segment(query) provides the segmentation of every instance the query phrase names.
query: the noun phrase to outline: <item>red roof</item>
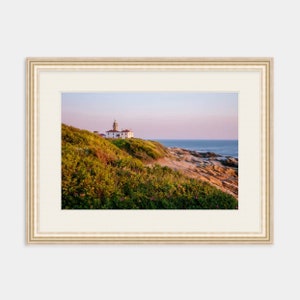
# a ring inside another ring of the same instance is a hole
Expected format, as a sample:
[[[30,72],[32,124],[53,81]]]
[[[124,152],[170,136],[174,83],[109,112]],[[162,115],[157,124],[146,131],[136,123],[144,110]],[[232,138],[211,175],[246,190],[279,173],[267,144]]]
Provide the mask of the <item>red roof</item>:
[[[117,130],[107,130],[109,131],[105,131],[108,132],[121,132]]]

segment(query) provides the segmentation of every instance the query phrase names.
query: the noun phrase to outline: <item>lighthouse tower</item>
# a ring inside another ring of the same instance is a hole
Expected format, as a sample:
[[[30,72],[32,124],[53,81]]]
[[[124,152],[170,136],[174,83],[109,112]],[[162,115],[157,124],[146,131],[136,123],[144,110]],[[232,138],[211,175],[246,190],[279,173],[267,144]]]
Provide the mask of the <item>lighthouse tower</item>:
[[[114,131],[118,131],[118,122],[117,124],[116,120],[114,120],[113,127],[113,128]]]
[[[109,138],[120,138],[124,139],[129,138],[133,138],[134,136],[134,134],[132,130],[126,129],[119,131],[118,126],[118,124],[115,119],[113,123],[113,129],[106,131],[106,137]]]

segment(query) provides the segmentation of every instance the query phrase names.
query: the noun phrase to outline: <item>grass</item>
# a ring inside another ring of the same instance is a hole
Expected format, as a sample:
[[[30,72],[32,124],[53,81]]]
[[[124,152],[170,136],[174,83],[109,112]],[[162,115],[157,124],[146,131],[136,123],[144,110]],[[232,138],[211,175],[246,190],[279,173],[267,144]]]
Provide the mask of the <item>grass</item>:
[[[145,162],[149,162],[163,157],[167,155],[167,152],[164,146],[157,142],[133,138],[129,139],[114,139],[110,140],[114,145],[123,150],[124,150],[133,157],[141,160]]]
[[[237,208],[237,200],[233,197],[204,182],[186,177],[180,173],[169,168],[156,165],[149,167],[143,163],[158,159],[167,155],[167,151],[160,143],[138,139],[125,139],[109,140],[87,131],[62,124],[62,209],[69,209],[233,209]]]

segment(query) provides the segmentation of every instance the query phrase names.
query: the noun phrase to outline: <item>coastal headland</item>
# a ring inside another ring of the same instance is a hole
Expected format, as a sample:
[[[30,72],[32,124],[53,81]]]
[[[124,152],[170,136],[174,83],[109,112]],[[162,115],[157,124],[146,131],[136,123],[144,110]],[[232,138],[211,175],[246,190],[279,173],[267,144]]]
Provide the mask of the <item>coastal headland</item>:
[[[238,209],[238,160],[232,157],[221,156],[215,153],[209,152],[203,153],[180,148],[168,148],[156,141],[145,140],[137,138],[105,138],[97,134],[62,124],[61,165],[61,180],[62,209]]]
[[[233,196],[238,200],[238,159],[228,156],[224,157],[212,152],[203,152],[203,153],[180,148],[171,147],[166,149],[168,149],[168,153],[165,157],[157,159],[156,161],[149,164],[150,165],[158,164],[162,166],[166,166],[174,170],[182,173],[186,176],[207,182],[219,189]]]

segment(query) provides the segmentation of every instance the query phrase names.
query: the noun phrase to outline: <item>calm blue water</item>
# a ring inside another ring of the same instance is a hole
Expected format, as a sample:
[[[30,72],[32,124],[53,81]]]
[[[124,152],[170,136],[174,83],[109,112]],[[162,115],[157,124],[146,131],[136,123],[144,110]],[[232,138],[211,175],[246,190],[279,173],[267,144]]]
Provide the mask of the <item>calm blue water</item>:
[[[225,156],[230,156],[238,158],[238,140],[173,140],[159,139],[155,140],[167,147],[177,147],[195,151],[202,152],[213,152],[220,155]]]

